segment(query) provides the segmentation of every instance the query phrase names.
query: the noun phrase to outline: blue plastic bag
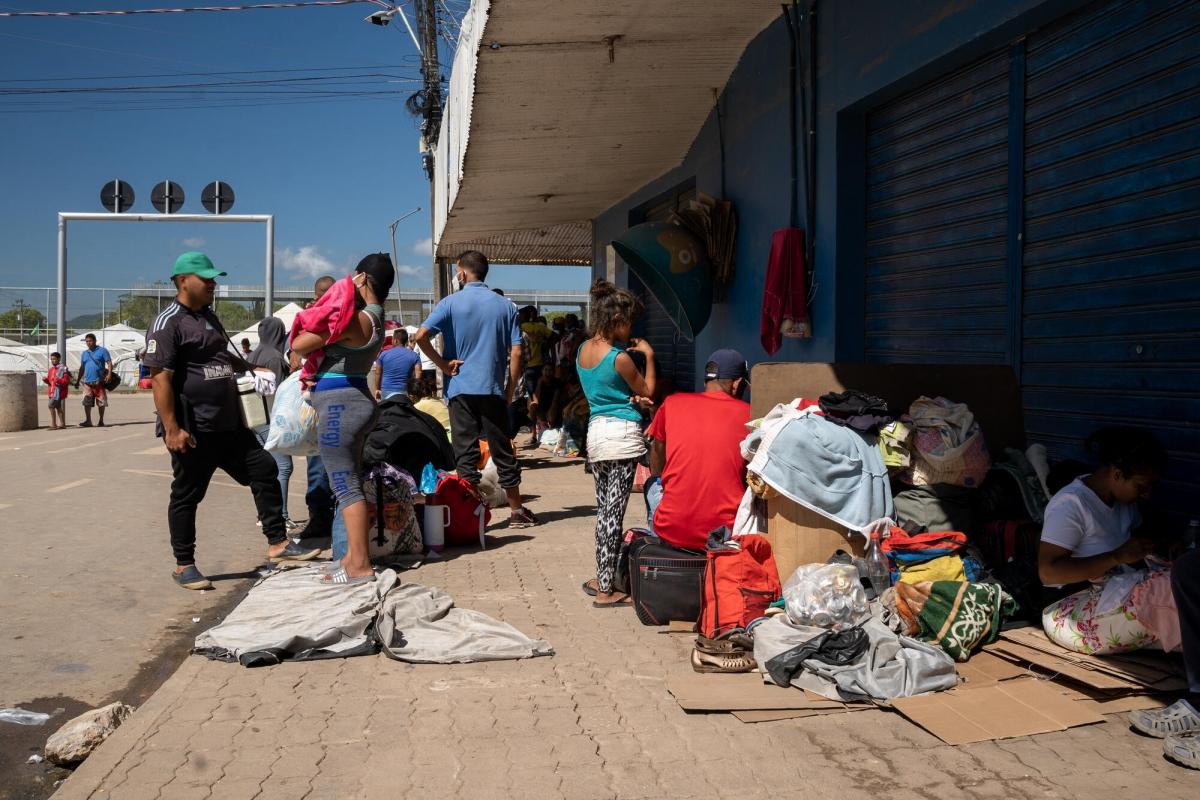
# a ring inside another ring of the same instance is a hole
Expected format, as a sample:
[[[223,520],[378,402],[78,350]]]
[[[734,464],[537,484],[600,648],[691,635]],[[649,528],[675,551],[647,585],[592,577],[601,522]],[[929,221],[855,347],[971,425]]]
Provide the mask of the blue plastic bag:
[[[419,486],[419,489],[422,494],[429,495],[436,493],[438,481],[440,476],[439,472],[431,463],[427,463],[423,469]]]

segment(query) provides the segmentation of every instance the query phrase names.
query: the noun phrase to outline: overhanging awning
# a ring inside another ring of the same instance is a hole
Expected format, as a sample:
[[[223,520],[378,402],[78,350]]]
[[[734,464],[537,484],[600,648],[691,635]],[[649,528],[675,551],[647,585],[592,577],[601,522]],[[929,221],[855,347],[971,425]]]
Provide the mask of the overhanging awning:
[[[558,0],[475,0],[463,23],[436,154],[434,225],[437,257],[452,258],[473,242],[490,255],[504,252],[508,263],[591,263],[590,221],[633,191],[680,164],[748,43],[780,14],[780,3],[763,0],[698,0],[684,4],[641,0]],[[538,244],[558,243],[552,252]]]

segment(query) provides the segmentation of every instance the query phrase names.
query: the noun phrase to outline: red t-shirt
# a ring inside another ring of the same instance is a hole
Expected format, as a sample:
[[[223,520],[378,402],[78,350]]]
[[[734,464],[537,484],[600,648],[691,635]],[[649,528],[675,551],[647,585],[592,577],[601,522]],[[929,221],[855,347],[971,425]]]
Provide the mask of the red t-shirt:
[[[666,458],[662,477],[663,497],[655,513],[653,528],[656,535],[676,547],[704,550],[708,532],[723,525],[731,527],[745,489],[744,478],[746,464],[738,447],[748,432],[745,426],[750,420],[750,404],[722,393],[677,393],[666,398],[646,434],[666,444]]]

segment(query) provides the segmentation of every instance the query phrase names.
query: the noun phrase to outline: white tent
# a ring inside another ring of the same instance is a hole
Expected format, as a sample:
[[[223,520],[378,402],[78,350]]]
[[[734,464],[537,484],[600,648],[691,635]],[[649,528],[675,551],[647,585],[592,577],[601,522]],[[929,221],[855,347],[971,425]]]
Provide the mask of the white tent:
[[[50,367],[49,353],[53,351],[53,346],[24,345],[14,347],[0,346],[0,371],[32,371],[44,376]],[[136,386],[139,365],[136,359],[137,349],[114,344],[106,346],[113,361],[113,367],[122,380],[122,384],[127,387]],[[66,362],[73,376],[78,375],[81,354],[86,348],[82,341],[67,340]]]
[[[97,344],[111,350],[115,347],[130,349],[134,351],[143,349],[146,343],[144,333],[122,323],[118,323],[90,332],[96,334]],[[83,345],[84,339],[88,332],[67,338],[68,350],[73,343]],[[116,359],[116,353],[112,354]]]
[[[293,302],[291,302],[276,311],[272,316],[279,320],[283,323],[285,332],[290,330],[294,320],[298,313],[303,310],[303,307]],[[243,338],[249,338],[252,347],[256,346],[259,342],[257,330],[259,323],[257,322],[237,334],[232,334],[230,338],[237,344]]]

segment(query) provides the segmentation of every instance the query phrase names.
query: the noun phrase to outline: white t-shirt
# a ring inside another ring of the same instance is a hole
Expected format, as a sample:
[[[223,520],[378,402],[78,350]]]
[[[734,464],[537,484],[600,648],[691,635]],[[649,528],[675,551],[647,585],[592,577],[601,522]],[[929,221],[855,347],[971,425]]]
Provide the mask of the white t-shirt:
[[[436,366],[435,362],[425,354],[425,353],[420,347],[413,344],[412,347],[421,360],[421,367],[422,371],[435,370]],[[406,326],[406,329],[411,337],[415,335],[419,329],[412,326]],[[440,348],[440,334],[432,339],[435,348]]]
[[[1082,478],[1078,478],[1060,491],[1050,500],[1045,512],[1041,540],[1070,550],[1074,558],[1084,558],[1113,551],[1129,540],[1132,529],[1140,523],[1140,515],[1135,505],[1118,503],[1111,506],[1107,505],[1084,482]]]

